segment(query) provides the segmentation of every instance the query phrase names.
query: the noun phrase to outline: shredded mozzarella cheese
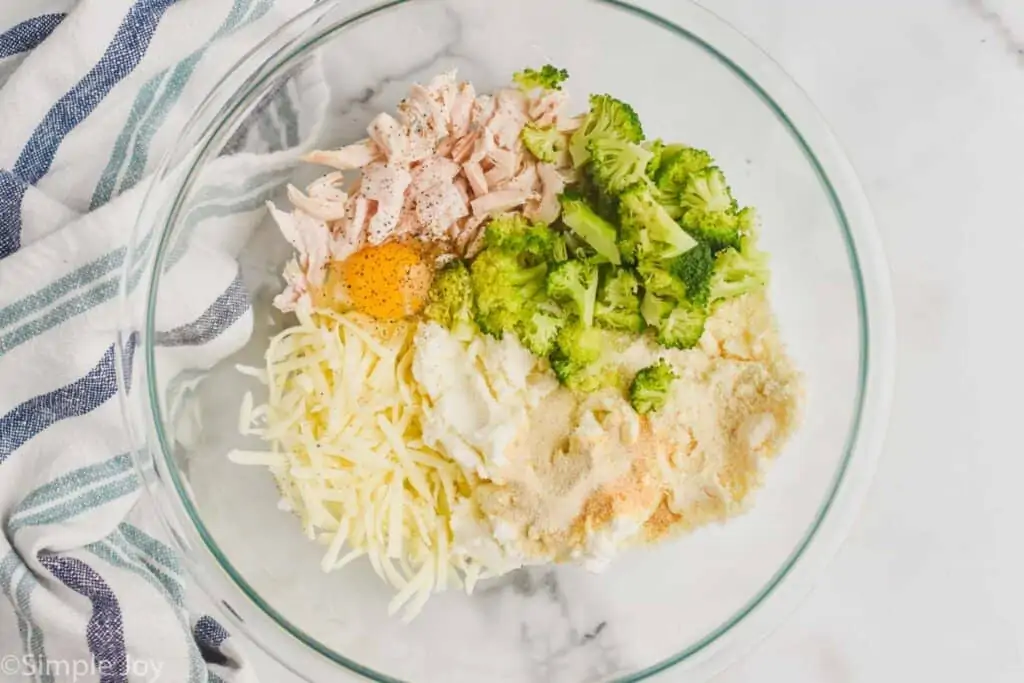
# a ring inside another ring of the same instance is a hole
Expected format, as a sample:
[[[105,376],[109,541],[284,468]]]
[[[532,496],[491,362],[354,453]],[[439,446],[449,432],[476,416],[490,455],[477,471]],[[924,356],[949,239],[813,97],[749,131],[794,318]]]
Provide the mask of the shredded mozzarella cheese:
[[[332,572],[365,555],[379,577],[397,590],[388,612],[404,611],[404,620],[413,619],[431,595],[453,585],[471,590],[483,568],[452,552],[451,512],[469,486],[464,472],[452,460],[423,444],[421,427],[425,400],[411,373],[414,324],[400,328],[383,341],[364,328],[356,314],[340,314],[327,310],[307,311],[298,310],[299,324],[278,334],[268,346],[265,369],[238,368],[268,385],[268,403],[255,407],[251,394],[243,397],[239,427],[242,434],[257,434],[270,444],[270,452],[232,451],[228,456],[235,463],[268,467],[277,480],[282,496],[281,508],[296,512],[307,536],[328,546],[321,563],[324,572]]]

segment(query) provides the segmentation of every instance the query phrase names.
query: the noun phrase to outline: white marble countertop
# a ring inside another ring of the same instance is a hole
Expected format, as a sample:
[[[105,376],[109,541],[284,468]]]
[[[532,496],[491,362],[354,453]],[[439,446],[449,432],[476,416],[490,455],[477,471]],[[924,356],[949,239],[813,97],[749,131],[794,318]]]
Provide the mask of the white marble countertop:
[[[898,373],[889,436],[873,487],[849,539],[815,590],[785,625],[749,655],[716,678],[716,683],[882,683],[906,681],[1004,683],[1024,681],[1024,496],[1017,492],[1024,475],[1024,440],[1019,435],[1024,355],[1019,350],[1024,325],[1013,301],[1016,275],[1024,270],[1024,67],[1024,2],[1012,0],[703,0],[703,4],[735,25],[771,54],[811,96],[849,153],[873,205],[891,267],[898,328]],[[264,680],[287,680],[260,657],[256,666]]]

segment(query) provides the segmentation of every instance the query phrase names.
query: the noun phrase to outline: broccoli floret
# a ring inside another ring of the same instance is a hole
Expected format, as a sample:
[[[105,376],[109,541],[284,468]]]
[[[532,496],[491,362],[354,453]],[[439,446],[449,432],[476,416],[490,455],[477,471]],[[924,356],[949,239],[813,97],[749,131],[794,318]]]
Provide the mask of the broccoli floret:
[[[496,216],[488,223],[484,237],[484,247],[497,249],[518,255],[528,265],[545,262],[551,258],[559,237],[550,228],[540,223],[532,223],[520,214],[507,213]]]
[[[664,153],[666,146],[662,140],[659,138],[652,140],[647,140],[642,143],[642,147],[652,154],[645,171],[649,177],[653,177],[660,165],[662,156]]]
[[[684,214],[685,210],[681,201],[681,195],[677,194],[663,192],[657,186],[653,185],[650,188],[651,195],[654,199],[665,211],[668,216],[674,220],[679,221]]]
[[[751,207],[747,207],[736,213],[729,211],[718,211],[709,213],[693,209],[686,212],[683,216],[681,223],[690,234],[708,243],[714,253],[729,248],[739,249],[742,236],[756,234],[757,226],[756,211]]]
[[[601,256],[616,265],[621,263],[619,250],[616,244],[617,239],[615,226],[597,215],[579,196],[572,193],[566,193],[561,196],[562,214],[562,220],[574,233],[591,247]]]
[[[738,228],[742,236],[756,236],[758,227],[758,218],[756,210],[752,207],[745,207],[737,213]]]
[[[710,284],[710,299],[712,303],[744,294],[766,286],[769,280],[768,257],[766,253],[757,249],[753,236],[745,236],[741,240],[739,249],[730,248],[720,252],[716,258],[714,269]]]
[[[595,320],[599,326],[609,329],[638,333],[643,330],[644,324],[640,311],[639,282],[631,271],[623,269],[615,269],[604,278],[599,290],[595,314]]]
[[[675,306],[668,316],[662,320],[656,336],[657,340],[661,345],[669,348],[686,349],[696,346],[704,331],[707,313],[704,307],[686,302],[682,302]]]
[[[579,261],[568,261],[555,266],[547,276],[546,289],[548,295],[574,313],[585,326],[589,327],[593,324],[598,286],[598,270],[596,265]]]
[[[590,109],[587,116],[581,125],[573,134],[570,140],[570,152],[574,166],[578,168],[587,162],[589,158],[588,144],[591,138],[602,136],[610,136],[619,138],[629,142],[640,143],[644,138],[642,127],[638,116],[631,106],[608,95],[590,95]]]
[[[673,261],[653,260],[642,260],[637,265],[637,270],[643,281],[645,291],[656,295],[660,297],[675,300],[680,300],[686,297],[686,285],[669,268],[673,265]]]
[[[682,203],[685,210],[696,210],[707,213],[734,211],[736,207],[730,190],[720,169],[714,166],[710,166],[701,170],[688,174],[682,194]]]
[[[504,214],[495,218],[488,224],[484,239],[486,248],[473,263],[470,277],[478,308],[476,320],[482,330],[499,338],[507,331],[516,332],[524,346],[536,355],[545,356],[550,353],[564,317],[557,305],[550,301],[544,289],[548,261],[565,242],[545,225],[531,223],[520,215]]]
[[[618,384],[620,376],[615,367],[600,361],[606,348],[611,343],[604,332],[596,328],[589,328],[577,321],[564,326],[557,337],[557,347],[551,356],[550,361],[554,372],[562,384],[576,391],[586,393]]]
[[[652,158],[648,163],[646,171],[649,178],[655,179],[663,165],[675,155],[679,151],[686,148],[682,145],[674,144],[667,145],[660,139],[646,141],[641,145],[646,149],[652,153]]]
[[[647,165],[653,154],[637,144],[612,137],[598,136],[591,139],[588,144],[590,159],[588,170],[597,186],[608,195],[618,195],[629,187],[645,180]]]
[[[556,126],[538,127],[533,124],[526,124],[522,130],[521,137],[524,145],[531,154],[542,162],[557,163],[567,150],[567,140],[565,135],[557,130]]]
[[[691,175],[681,196],[683,214],[681,223],[690,233],[708,243],[714,253],[727,248],[739,249],[742,236],[756,231],[756,212],[749,207],[737,212],[735,202],[720,170],[713,166]]]
[[[551,259],[556,263],[566,262],[569,258],[569,247],[566,239],[566,235],[557,235],[552,246]]]
[[[670,300],[661,298],[649,291],[644,294],[641,305],[641,313],[647,325],[655,328],[659,327],[663,319],[667,317],[672,310],[675,304]]]
[[[644,327],[644,321],[638,309],[636,310],[603,308],[599,305],[596,316],[596,320],[599,325],[607,329],[616,330],[633,333],[640,333]]]
[[[593,179],[589,165],[580,170],[579,180],[568,193],[575,194],[583,199],[588,206],[600,217],[613,224],[618,223],[618,198],[614,195],[604,192]]]
[[[688,177],[692,174],[702,170],[712,163],[710,155],[705,151],[680,145],[665,148],[662,153],[660,165],[651,175],[654,182],[653,194],[658,202],[664,207],[669,215],[676,219],[683,215],[685,208],[683,201],[683,195]]]
[[[524,317],[520,324],[516,329],[522,344],[535,355],[543,357],[548,355],[554,350],[557,337],[565,322],[565,317],[554,310],[541,306],[533,306],[530,313]]]
[[[428,294],[428,303],[424,310],[425,317],[449,329],[462,324],[472,324],[474,312],[474,302],[470,274],[465,265],[460,259],[448,264],[435,275]]]
[[[619,387],[621,380],[620,374],[614,366],[599,364],[580,364],[556,354],[551,360],[552,369],[561,383],[574,391],[581,393],[590,393],[609,387]]]
[[[688,301],[676,301],[658,296],[649,291],[645,295],[641,308],[645,321],[656,330],[656,339],[660,345],[670,348],[686,349],[695,346],[703,333],[707,315],[705,307]]]
[[[564,385],[568,385],[574,376],[578,374],[585,365],[576,363],[563,356],[556,354],[550,361],[552,369],[559,381]]]
[[[645,414],[659,410],[665,405],[672,382],[677,378],[677,374],[667,362],[662,359],[655,363],[638,371],[629,388],[629,397],[631,405],[638,414]]]
[[[671,218],[665,210],[654,198],[646,185],[639,184],[627,190],[620,197],[620,222],[621,234],[619,244],[619,249],[623,259],[628,263],[635,263],[638,259],[651,258],[672,258],[686,252],[697,243],[688,233]]]
[[[604,333],[599,329],[587,326],[581,321],[577,320],[563,326],[558,333],[556,341],[557,350],[556,355],[581,365],[598,362],[608,343]]]
[[[536,297],[543,294],[547,269],[545,263],[527,267],[520,261],[518,255],[498,249],[485,249],[476,257],[470,268],[471,281],[477,310],[476,321],[482,331],[500,339],[505,332],[514,330],[532,309]]]
[[[625,264],[635,265],[640,257],[652,254],[653,246],[647,231],[639,221],[630,221],[620,221],[619,239],[617,244],[621,259]]]
[[[707,212],[695,209],[690,209],[683,216],[681,222],[687,231],[708,244],[712,251],[716,253],[726,248],[738,248],[741,236],[740,222],[737,216],[727,211]]]
[[[652,176],[660,191],[669,194],[681,195],[685,189],[687,181],[690,175],[699,172],[711,165],[712,159],[708,152],[698,149],[679,145],[665,148],[662,152],[659,166]]]
[[[538,69],[527,68],[513,74],[513,80],[523,91],[528,92],[536,89],[553,90],[561,90],[562,83],[568,79],[569,75],[565,69],[558,69],[549,63]]]
[[[694,303],[704,305],[709,301],[710,291],[710,283],[714,268],[715,260],[714,254],[708,244],[700,241],[697,246],[673,260],[670,266],[672,272],[684,285],[686,299]]]

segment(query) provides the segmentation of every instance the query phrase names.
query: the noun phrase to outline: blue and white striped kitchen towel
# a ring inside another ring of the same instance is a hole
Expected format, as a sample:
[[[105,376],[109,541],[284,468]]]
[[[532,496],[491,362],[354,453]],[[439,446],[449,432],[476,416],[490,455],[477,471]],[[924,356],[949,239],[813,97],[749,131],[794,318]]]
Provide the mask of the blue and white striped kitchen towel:
[[[179,561],[165,543],[140,492],[116,394],[114,342],[119,275],[129,236],[151,173],[209,89],[255,43],[313,0],[4,0],[0,5],[0,528],[0,681],[198,682],[255,680],[230,638],[186,584]],[[277,112],[252,134],[267,136],[267,151],[298,150],[314,123],[281,121]],[[230,326],[214,344],[209,334],[188,340],[198,364],[244,343],[247,324]],[[239,288],[229,253],[220,272],[209,273],[209,300],[189,303],[198,322],[203,310]],[[236,205],[251,207],[258,198],[228,186],[207,196],[219,221]],[[274,97],[297,98],[287,110],[309,111],[307,98],[324,98],[315,86],[280,90]],[[228,154],[214,163],[234,163]]]

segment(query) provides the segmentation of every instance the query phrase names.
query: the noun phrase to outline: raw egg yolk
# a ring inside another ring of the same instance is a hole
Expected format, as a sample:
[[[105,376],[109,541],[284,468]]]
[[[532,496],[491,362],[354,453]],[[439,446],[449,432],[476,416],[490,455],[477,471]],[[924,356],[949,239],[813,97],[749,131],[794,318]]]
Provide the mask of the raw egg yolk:
[[[381,320],[397,319],[418,313],[425,305],[432,275],[430,269],[423,262],[417,250],[403,243],[389,242],[376,246],[369,246],[353,254],[343,265],[343,276],[349,299],[354,307],[361,312]]]

